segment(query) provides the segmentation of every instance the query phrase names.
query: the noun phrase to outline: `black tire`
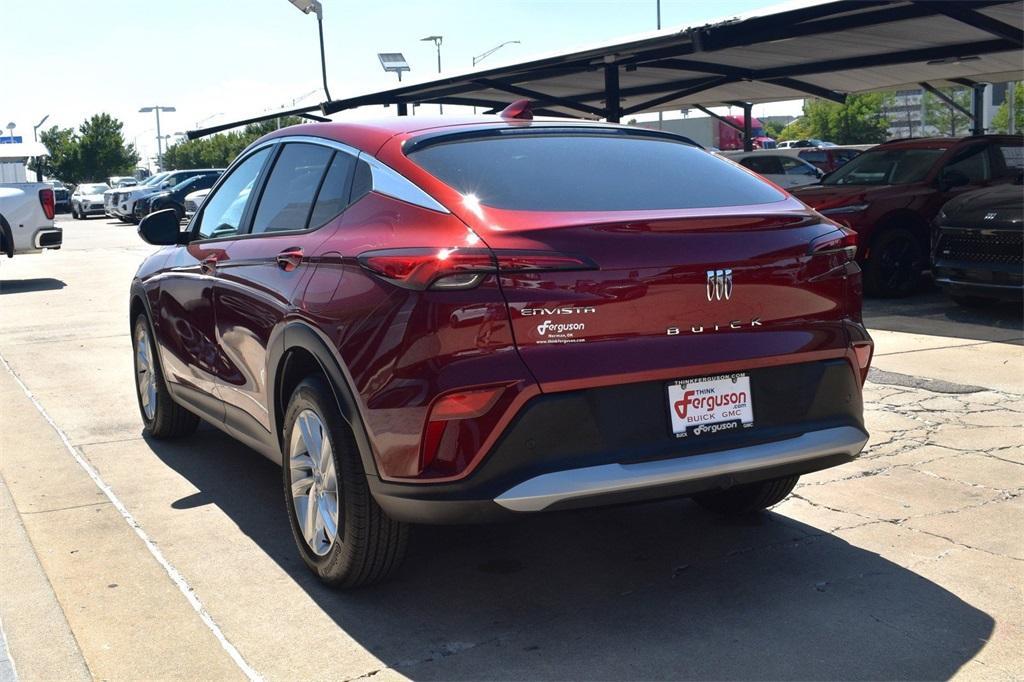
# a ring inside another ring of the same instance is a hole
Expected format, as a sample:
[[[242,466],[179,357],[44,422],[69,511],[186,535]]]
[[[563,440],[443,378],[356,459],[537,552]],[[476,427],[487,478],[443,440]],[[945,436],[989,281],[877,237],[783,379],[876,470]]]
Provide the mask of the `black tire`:
[[[154,337],[152,328],[145,314],[140,313],[136,318],[132,328],[133,362],[135,370],[135,382],[137,399],[146,434],[156,439],[168,439],[191,435],[197,427],[200,418],[175,402],[169,392],[163,377],[155,347],[151,346],[149,367],[146,371],[153,372],[153,380],[155,384],[155,408],[149,415],[143,401],[142,370],[140,366],[140,332],[145,331],[147,339],[151,341]]]
[[[693,499],[704,508],[716,513],[733,516],[749,514],[766,509],[782,501],[792,492],[800,476],[792,476],[754,483],[739,485],[723,490],[710,491],[694,495]]]
[[[73,206],[71,211],[73,220],[74,219],[81,219],[77,209]]]
[[[926,252],[920,240],[911,230],[904,228],[890,228],[883,231],[872,242],[868,260],[865,265],[864,276],[865,293],[882,298],[899,298],[908,296],[918,288],[926,262]]]
[[[958,305],[962,307],[973,309],[988,307],[994,303],[990,300],[983,297],[974,296],[952,295],[949,297]]]
[[[340,413],[332,391],[323,377],[311,376],[302,381],[293,392],[285,414],[284,450],[282,463],[286,510],[294,538],[303,561],[324,582],[335,587],[352,588],[378,583],[388,578],[402,564],[408,541],[408,525],[390,519],[375,501],[369,489],[361,458],[352,433]],[[290,453],[299,415],[310,409],[323,424],[323,434],[330,440],[334,469],[337,473],[338,509],[337,535],[327,551],[319,556],[306,540],[300,527],[293,495]]]

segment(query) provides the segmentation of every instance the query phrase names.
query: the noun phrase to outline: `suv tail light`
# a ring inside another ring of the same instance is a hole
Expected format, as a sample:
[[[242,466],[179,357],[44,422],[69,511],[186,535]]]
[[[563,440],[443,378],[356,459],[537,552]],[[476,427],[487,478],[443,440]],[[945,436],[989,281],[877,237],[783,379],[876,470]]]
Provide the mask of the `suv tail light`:
[[[838,227],[837,229],[814,239],[810,242],[807,254],[811,256],[808,273],[811,282],[827,278],[854,275],[860,271],[855,262],[857,251],[857,233],[844,227]]]
[[[53,189],[49,188],[39,189],[39,200],[45,216],[48,220],[52,220],[55,215],[55,197]]]
[[[857,249],[857,233],[844,227],[840,227],[834,231],[811,240],[808,251],[809,255],[839,255],[847,261],[855,260]]]
[[[420,290],[461,290],[475,288],[488,274],[509,274],[532,271],[571,270],[594,270],[597,266],[586,258],[558,253],[541,251],[492,250],[477,248],[456,248],[417,248],[370,251],[359,255],[358,260],[363,267],[401,287]]]

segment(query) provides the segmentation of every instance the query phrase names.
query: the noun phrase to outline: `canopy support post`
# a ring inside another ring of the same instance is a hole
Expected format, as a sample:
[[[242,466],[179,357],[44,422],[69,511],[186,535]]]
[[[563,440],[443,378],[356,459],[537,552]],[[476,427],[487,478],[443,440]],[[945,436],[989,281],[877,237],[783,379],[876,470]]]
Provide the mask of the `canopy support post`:
[[[397,102],[397,116],[408,116],[408,106],[406,102]]]
[[[614,64],[605,65],[604,73],[605,89],[605,117],[608,122],[615,123],[619,123],[621,116],[621,102],[619,84],[619,74],[618,65]]]
[[[751,102],[743,102],[742,104],[744,120],[743,121],[743,141],[744,151],[747,152],[753,151],[752,126],[751,118],[752,106]]]
[[[972,110],[973,125],[972,126],[972,135],[983,135],[985,131],[984,122],[984,94],[986,83],[976,83],[972,88],[973,99]]]

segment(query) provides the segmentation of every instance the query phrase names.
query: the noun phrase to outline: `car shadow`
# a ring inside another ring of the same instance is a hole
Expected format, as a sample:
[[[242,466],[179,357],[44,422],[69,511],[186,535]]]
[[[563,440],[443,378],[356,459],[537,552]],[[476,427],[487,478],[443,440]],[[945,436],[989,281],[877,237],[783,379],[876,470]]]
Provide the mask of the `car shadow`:
[[[993,618],[920,575],[812,526],[772,513],[733,522],[707,514],[686,500],[545,515],[496,526],[415,527],[408,557],[397,576],[384,585],[346,592],[326,588],[301,564],[284,511],[280,468],[205,424],[195,437],[176,442],[148,441],[154,453],[199,491],[172,504],[176,510],[215,504],[301,587],[350,636],[388,666],[418,679],[892,679],[948,679],[978,652],[993,631]]]
[[[1022,305],[1015,303],[994,303],[974,308],[963,307],[952,301],[948,296],[933,288],[913,296],[901,299],[865,298],[863,307],[864,321],[869,330],[875,329],[936,336],[953,337],[980,341],[1013,343],[1020,344],[1023,335]]]
[[[33,278],[29,279],[9,280],[0,280],[0,295],[44,291],[58,290],[63,288],[67,285],[64,281],[53,278]]]

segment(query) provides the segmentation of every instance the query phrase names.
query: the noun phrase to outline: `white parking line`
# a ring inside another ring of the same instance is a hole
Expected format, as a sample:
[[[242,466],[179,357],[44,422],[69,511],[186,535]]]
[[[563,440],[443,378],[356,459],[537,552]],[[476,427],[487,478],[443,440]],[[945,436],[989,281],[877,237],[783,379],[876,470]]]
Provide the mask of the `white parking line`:
[[[119,498],[88,461],[84,459],[70,441],[67,435],[55,422],[1,354],[0,362],[42,416],[57,434],[70,454],[104,494],[142,541],[150,553],[163,568],[193,609],[215,637],[223,648],[249,680],[262,680],[261,676],[246,662],[238,650],[225,636],[185,578],[166,558]]]

